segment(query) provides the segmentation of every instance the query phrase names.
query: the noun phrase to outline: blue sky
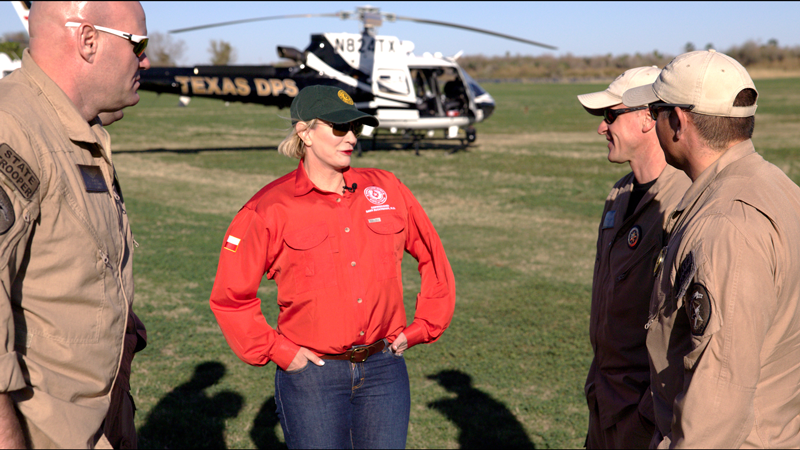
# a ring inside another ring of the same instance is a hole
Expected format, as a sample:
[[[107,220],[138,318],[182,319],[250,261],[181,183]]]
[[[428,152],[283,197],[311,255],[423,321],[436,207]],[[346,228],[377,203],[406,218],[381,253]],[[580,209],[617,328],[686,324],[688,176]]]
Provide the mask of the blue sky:
[[[691,42],[699,49],[710,43],[721,51],[750,39],[764,43],[773,38],[782,46],[800,46],[800,34],[797,30],[797,21],[800,16],[800,2],[389,2],[377,1],[368,4],[398,15],[449,22],[505,33],[556,46],[558,50],[552,51],[503,39],[460,30],[408,22],[385,23],[379,30],[379,35],[391,35],[414,42],[417,54],[427,51],[452,55],[463,49],[465,55],[483,54],[488,56],[510,54],[559,56],[568,53],[578,56],[659,52],[676,55],[682,52],[686,43]],[[277,61],[276,46],[282,45],[305,49],[311,33],[334,32],[359,32],[360,24],[353,20],[343,21],[336,18],[280,19],[172,35],[186,43],[186,53],[180,62],[186,65],[207,63],[210,57],[207,51],[211,38],[229,41],[237,51],[237,64],[267,64]],[[217,22],[265,16],[307,13],[331,13],[367,4],[362,2],[154,2],[144,1],[149,33]],[[24,30],[9,2],[0,2],[0,34]]]

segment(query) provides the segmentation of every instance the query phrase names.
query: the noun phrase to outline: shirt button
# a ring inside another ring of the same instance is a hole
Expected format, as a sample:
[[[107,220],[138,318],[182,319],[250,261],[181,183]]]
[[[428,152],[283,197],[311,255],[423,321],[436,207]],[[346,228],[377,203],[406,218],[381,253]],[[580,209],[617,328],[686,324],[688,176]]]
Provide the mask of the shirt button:
[[[352,263],[351,261],[351,266],[354,267],[356,266],[356,262],[354,260]]]
[[[349,227],[345,227],[344,231],[347,232],[349,232],[350,231]]]
[[[358,304],[362,303],[362,299],[360,298],[358,298],[357,301],[357,303],[360,303]]]
[[[363,331],[362,331],[358,334],[361,336],[362,336],[366,333]]]
[[[337,204],[339,202],[341,202],[341,198],[337,198],[336,200]]]

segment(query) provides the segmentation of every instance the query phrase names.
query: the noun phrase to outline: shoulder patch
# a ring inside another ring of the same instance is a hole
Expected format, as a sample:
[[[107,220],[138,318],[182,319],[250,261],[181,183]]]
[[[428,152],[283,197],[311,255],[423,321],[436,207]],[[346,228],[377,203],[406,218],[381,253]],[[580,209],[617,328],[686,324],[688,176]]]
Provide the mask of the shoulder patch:
[[[30,165],[15,152],[11,147],[4,143],[0,145],[0,171],[10,180],[12,184],[21,195],[29,201],[37,191],[39,187],[40,182],[38,178],[31,169]]]
[[[708,324],[711,314],[711,303],[707,289],[701,283],[694,283],[689,290],[685,304],[686,311],[689,318],[692,334],[696,336],[702,336]]]
[[[223,246],[223,248],[230,251],[235,253],[238,249],[238,247],[241,241],[241,239],[236,237],[232,235],[228,235],[228,236]]]
[[[12,202],[3,188],[0,188],[0,235],[5,234],[13,225],[15,221],[15,214]]]

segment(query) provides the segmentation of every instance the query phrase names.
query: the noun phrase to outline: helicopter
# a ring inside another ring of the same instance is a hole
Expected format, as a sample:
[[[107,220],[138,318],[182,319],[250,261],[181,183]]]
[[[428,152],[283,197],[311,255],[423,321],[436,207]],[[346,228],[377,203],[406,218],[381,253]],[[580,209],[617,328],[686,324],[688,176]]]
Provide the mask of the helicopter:
[[[457,60],[463,52],[447,58],[440,53],[415,55],[413,42],[392,36],[377,35],[377,30],[383,23],[401,20],[456,28],[490,35],[555,50],[553,46],[509,35],[458,24],[402,16],[381,12],[378,7],[362,6],[352,12],[344,11],[333,13],[284,15],[245,19],[171,30],[172,34],[258,21],[293,18],[330,17],[359,20],[362,25],[361,33],[324,33],[311,35],[311,42],[304,51],[284,46],[277,46],[278,56],[289,61],[288,66],[208,66],[151,68],[140,73],[140,90],[180,95],[180,105],[187,106],[191,97],[212,98],[228,102],[254,103],[286,108],[303,87],[316,84],[336,86],[348,93],[359,109],[376,116],[381,124],[376,128],[364,127],[363,137],[372,137],[372,149],[378,137],[407,143],[407,147],[413,146],[418,156],[421,140],[437,139],[435,130],[445,130],[442,139],[459,139],[463,149],[476,140],[475,124],[491,116],[495,108],[494,98],[458,65]],[[361,155],[360,143],[357,154]]]
[[[21,59],[12,60],[9,56],[4,53],[0,53],[0,79],[1,79],[9,74],[13,71],[21,67]],[[28,32],[28,25],[27,21],[28,11],[30,7],[30,2],[11,2],[25,29],[26,33]]]
[[[0,53],[0,79],[1,79],[15,70],[21,67],[21,60],[12,60],[9,56],[4,53]]]

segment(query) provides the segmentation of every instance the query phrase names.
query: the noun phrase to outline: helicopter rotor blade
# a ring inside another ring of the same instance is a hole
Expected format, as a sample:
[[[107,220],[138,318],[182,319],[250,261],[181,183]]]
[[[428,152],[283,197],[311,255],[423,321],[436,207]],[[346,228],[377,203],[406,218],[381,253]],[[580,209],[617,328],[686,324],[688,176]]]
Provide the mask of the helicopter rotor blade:
[[[253,22],[279,19],[298,18],[327,17],[337,17],[345,19],[350,17],[344,13],[321,13],[319,14],[297,14],[289,15],[271,16],[238,20],[190,27],[172,30],[168,32],[174,34],[204,29]]]
[[[557,47],[513,36],[473,27],[451,23],[403,16],[392,15],[386,18],[390,21],[393,18],[397,20],[402,20],[427,24],[444,26],[466,30],[490,35],[516,41],[541,47],[553,50],[557,50]]]

